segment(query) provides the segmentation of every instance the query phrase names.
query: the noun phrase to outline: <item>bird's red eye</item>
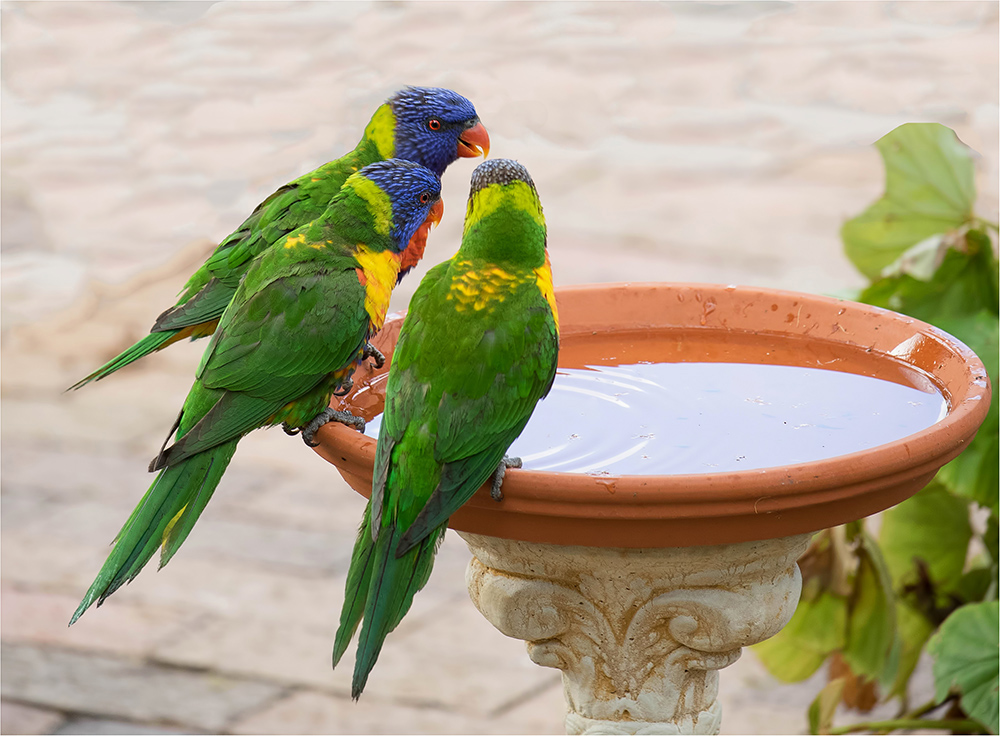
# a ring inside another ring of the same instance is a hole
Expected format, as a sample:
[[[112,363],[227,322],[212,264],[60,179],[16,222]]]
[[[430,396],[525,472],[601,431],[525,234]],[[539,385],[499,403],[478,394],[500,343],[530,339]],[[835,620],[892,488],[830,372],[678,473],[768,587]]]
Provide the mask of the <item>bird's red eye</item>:
[[[420,194],[419,200],[421,204],[427,204],[430,200],[430,195],[427,191]]]
[[[431,118],[427,124],[429,129],[433,131],[437,131],[441,129],[441,122],[437,119]]]

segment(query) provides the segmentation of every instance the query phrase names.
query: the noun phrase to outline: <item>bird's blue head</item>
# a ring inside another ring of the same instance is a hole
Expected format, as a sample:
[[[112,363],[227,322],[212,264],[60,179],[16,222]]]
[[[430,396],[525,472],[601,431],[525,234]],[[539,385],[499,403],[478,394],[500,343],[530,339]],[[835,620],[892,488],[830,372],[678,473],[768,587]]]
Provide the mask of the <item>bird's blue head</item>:
[[[488,156],[490,144],[488,133],[480,121],[475,109],[469,100],[449,89],[428,87],[407,87],[391,97],[387,102],[395,118],[395,147],[394,156],[421,164],[440,176],[448,166],[459,157]]]
[[[394,250],[402,252],[418,229],[426,221],[437,224],[440,220],[444,210],[441,200],[441,182],[436,174],[422,165],[407,160],[389,159],[365,166],[347,182],[364,201],[373,218],[376,231],[392,238]]]

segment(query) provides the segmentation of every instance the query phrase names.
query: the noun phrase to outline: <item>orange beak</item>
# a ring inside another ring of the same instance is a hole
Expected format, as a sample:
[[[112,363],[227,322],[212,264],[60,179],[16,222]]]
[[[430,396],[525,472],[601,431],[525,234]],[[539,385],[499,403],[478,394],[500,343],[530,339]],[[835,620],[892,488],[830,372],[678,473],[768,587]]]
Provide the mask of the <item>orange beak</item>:
[[[459,138],[457,153],[459,157],[476,157],[481,155],[485,158],[487,157],[490,149],[490,141],[489,136],[485,128],[481,122],[477,122],[474,126],[463,132]]]

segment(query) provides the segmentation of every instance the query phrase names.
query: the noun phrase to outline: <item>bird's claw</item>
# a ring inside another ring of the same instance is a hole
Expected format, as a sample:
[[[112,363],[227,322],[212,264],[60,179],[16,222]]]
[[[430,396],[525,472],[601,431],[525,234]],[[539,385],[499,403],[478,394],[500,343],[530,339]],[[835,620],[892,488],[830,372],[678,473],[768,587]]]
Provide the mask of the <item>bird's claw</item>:
[[[332,394],[337,397],[342,397],[347,395],[352,390],[353,386],[353,377],[348,377]]]
[[[282,428],[285,433],[290,436],[296,435],[300,432],[300,428],[293,427],[286,422],[282,422]]]
[[[316,432],[323,426],[329,422],[336,421],[355,428],[360,432],[364,433],[366,424],[364,419],[352,415],[349,411],[327,408],[301,428],[301,435],[306,445],[310,447],[317,447],[319,443],[314,441]]]
[[[498,502],[503,500],[503,494],[501,488],[507,468],[522,468],[522,459],[518,457],[513,457],[505,456],[498,466],[493,476],[491,487],[491,498]]]
[[[374,367],[377,369],[381,369],[385,364],[385,355],[382,353],[370,343],[366,342],[362,351],[362,360],[369,358],[374,358]]]

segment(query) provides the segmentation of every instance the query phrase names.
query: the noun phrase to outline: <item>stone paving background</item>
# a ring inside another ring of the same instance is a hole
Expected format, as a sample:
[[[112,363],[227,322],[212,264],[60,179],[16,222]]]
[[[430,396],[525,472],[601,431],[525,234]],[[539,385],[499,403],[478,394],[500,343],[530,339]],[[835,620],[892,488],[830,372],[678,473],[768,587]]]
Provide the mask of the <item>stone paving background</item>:
[[[364,505],[329,465],[281,431],[248,436],[185,549],[159,574],[152,568],[69,630],[65,624],[107,553],[107,545],[151,479],[145,469],[184,398],[203,343],[178,345],[79,393],[62,389],[141,336],[212,247],[275,187],[352,148],[375,106],[407,83],[449,86],[472,98],[492,136],[493,155],[517,158],[532,171],[546,208],[556,284],[629,280],[737,282],[828,294],[862,282],[841,254],[838,227],[882,192],[881,162],[869,143],[905,121],[940,121],[979,152],[980,213],[996,220],[998,188],[998,5],[991,2],[741,3],[6,3],[2,12],[2,733],[560,733],[562,706],[559,674],[530,664],[521,642],[504,638],[476,613],[463,588],[467,549],[450,534],[428,587],[386,646],[359,705],[348,699],[350,665],[331,673],[328,663],[354,531]],[[726,733],[795,733],[805,731],[805,709],[824,674],[793,688],[772,681],[749,652],[721,676]],[[451,255],[457,247],[472,161],[460,160],[444,175],[447,212],[427,251],[430,264]],[[404,308],[423,270],[396,290],[394,308]]]

